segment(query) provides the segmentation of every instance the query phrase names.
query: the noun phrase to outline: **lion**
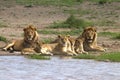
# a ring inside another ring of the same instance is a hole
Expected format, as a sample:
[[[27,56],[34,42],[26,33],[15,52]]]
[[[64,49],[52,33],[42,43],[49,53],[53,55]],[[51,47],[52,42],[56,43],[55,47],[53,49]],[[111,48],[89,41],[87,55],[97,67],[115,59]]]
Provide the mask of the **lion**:
[[[88,52],[84,51],[83,45],[84,39],[85,38],[81,38],[77,39],[79,38],[74,38],[69,35],[68,38],[69,42],[70,40],[71,45],[71,49],[74,53],[81,54],[79,53],[84,53],[88,54]]]
[[[73,52],[69,49],[71,46],[71,44],[69,40],[68,36],[58,35],[58,38],[56,40],[58,41],[47,44],[39,44],[37,48],[38,50],[39,48],[39,52],[43,54],[47,54],[60,55],[75,55],[77,54]]]
[[[85,51],[104,51],[106,50],[102,47],[97,45],[97,31],[95,27],[86,27],[83,32],[81,36],[78,37],[78,39],[82,37],[83,38],[85,39],[83,43],[83,47]]]
[[[85,51],[83,47],[84,38],[76,38],[75,41],[74,48],[76,53],[78,54],[82,54],[83,53],[87,54],[89,53]]]
[[[25,52],[32,52],[30,53],[36,52],[34,49],[36,45],[36,44],[39,40],[39,36],[37,32],[36,27],[32,26],[34,25],[29,25],[29,26],[23,29],[24,33],[24,39],[18,40],[14,40],[5,47],[2,49],[6,51],[9,49],[12,49],[14,51],[21,51],[22,54],[25,54]]]

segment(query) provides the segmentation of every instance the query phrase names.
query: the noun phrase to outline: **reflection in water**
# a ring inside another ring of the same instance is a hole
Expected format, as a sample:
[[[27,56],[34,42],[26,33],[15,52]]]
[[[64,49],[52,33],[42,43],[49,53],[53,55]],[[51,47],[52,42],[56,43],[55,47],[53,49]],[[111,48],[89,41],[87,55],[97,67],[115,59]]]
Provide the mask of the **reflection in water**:
[[[0,80],[120,80],[120,63],[101,62],[90,60],[83,60],[73,59],[67,58],[69,59],[58,57],[52,57],[52,59],[50,60],[41,60],[29,59],[25,58],[22,56],[0,56]]]

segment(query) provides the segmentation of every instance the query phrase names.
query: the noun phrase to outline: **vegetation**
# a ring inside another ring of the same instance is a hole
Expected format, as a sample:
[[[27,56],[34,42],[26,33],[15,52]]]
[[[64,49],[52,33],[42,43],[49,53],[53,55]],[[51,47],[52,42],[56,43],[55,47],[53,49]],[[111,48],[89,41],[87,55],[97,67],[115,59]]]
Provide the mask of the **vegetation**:
[[[50,60],[50,56],[46,56],[34,54],[30,54],[32,55],[27,55],[28,58],[33,59],[46,60]]]
[[[120,39],[120,34],[116,36],[115,35],[114,39]]]
[[[96,2],[100,4],[103,4],[113,2],[120,2],[120,0],[92,0],[90,1]]]
[[[77,4],[79,4],[85,1],[86,0],[17,0],[15,1],[19,4],[26,5],[28,7],[32,7],[34,5],[44,5],[45,6],[50,5],[63,6],[71,6]],[[94,2],[101,4],[104,4],[110,2],[108,3],[113,2],[120,1],[120,0],[88,0]]]
[[[67,31],[59,31],[47,30],[38,30],[38,33],[43,34],[52,34],[57,35],[61,34],[62,35],[79,35],[81,32],[81,30],[77,29],[73,30]]]
[[[96,22],[97,25],[102,26],[114,26],[115,23],[117,23],[113,20],[101,19],[103,20],[98,20],[100,21]]]
[[[71,10],[66,9],[62,12],[70,14],[74,14],[75,15],[76,14],[81,16],[84,15],[89,14],[94,12],[90,10],[86,10],[76,9],[69,9]]]
[[[105,53],[97,56],[93,54],[81,54],[77,56],[76,56],[72,58],[79,59],[92,59],[100,61],[105,61],[116,62],[120,62],[120,52],[112,52],[110,53]]]
[[[73,28],[80,29],[80,30],[87,26],[90,26],[94,24],[91,22],[86,21],[82,19],[78,19],[74,17],[76,16],[70,15],[72,16],[68,17],[66,21],[62,22],[59,23],[55,22],[49,27],[52,28]]]
[[[0,37],[0,41],[8,42],[7,41],[7,39],[5,37],[1,36]]]
[[[0,28],[7,27],[7,25],[5,23],[1,22],[0,23]]]
[[[81,54],[77,56],[75,56],[72,58],[79,59],[93,59],[97,58],[93,55],[89,54]]]
[[[53,39],[51,38],[45,38],[41,40],[44,42],[42,43],[49,43],[53,41]]]
[[[100,32],[99,35],[102,36],[106,36],[104,37],[109,36],[115,39],[120,39],[120,33],[108,32]]]
[[[69,6],[80,3],[84,0],[17,0],[15,1],[19,4],[28,5],[26,6],[30,5],[28,6],[39,5],[44,5],[45,6],[50,5],[63,6]]]
[[[120,52],[113,52],[109,53],[106,53],[101,55],[96,58],[96,60],[103,61],[107,61],[116,62],[120,62]]]

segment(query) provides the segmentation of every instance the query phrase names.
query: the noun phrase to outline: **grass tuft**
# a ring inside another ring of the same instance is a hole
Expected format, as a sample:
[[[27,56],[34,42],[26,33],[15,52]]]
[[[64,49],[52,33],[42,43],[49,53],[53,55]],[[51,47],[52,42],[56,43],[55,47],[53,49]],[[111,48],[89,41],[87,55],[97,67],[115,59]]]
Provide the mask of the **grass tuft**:
[[[5,37],[1,36],[0,37],[0,41],[8,42],[7,41],[7,39]]]
[[[74,17],[76,16],[70,15],[72,16],[68,17],[66,21],[62,22],[59,23],[55,22],[49,27],[52,28],[71,28],[82,29],[86,27],[87,26],[92,26],[94,24],[91,22],[89,22],[82,19],[78,19]]]
[[[43,43],[47,44],[48,43],[52,42],[54,40],[51,38],[46,38],[42,39]]]
[[[109,53],[103,54],[97,57],[96,60],[101,61],[107,61],[116,62],[120,62],[120,52],[111,52],[113,53]]]
[[[0,23],[0,28],[7,27],[8,27],[5,23],[1,22]]]
[[[120,33],[108,32],[100,32],[99,35],[101,36],[105,36],[105,37],[109,36],[113,38],[114,39],[120,39]]]
[[[30,54],[32,55],[27,55],[28,58],[33,59],[46,60],[50,60],[50,56],[46,56],[34,54]]]
[[[114,39],[120,39],[120,34],[116,36],[115,35]]]
[[[116,62],[120,62],[120,52],[111,52],[109,53],[105,53],[100,55],[88,54],[81,54],[77,56],[76,56],[72,58],[79,59],[93,59],[99,61],[103,61]]]
[[[77,56],[75,56],[72,58],[79,59],[95,59],[96,57],[96,56],[89,54],[81,54]]]
[[[46,6],[50,5],[61,6],[70,6],[83,2],[83,0],[17,0],[15,1],[19,4],[26,5],[42,5]]]

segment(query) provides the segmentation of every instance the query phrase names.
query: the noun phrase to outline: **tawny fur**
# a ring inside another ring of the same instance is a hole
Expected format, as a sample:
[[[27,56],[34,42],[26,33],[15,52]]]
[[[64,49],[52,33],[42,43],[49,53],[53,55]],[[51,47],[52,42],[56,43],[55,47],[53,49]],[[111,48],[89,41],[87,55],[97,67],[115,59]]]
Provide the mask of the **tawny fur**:
[[[71,48],[71,44],[68,38],[68,36],[63,36],[59,35],[56,42],[55,42],[48,44],[40,44],[38,49],[40,49],[40,52],[44,54],[49,54],[53,53],[53,55],[76,55],[76,53],[75,53],[68,48]]]
[[[81,36],[80,35],[80,39],[81,37],[85,39],[83,43],[84,50],[87,51],[104,51],[106,50],[102,47],[97,45],[97,31],[95,27],[89,27],[85,28]],[[79,37],[78,36],[78,38],[79,38]]]
[[[37,32],[35,27],[33,25],[29,25],[29,26],[23,29],[24,33],[24,39],[18,40],[14,40],[5,47],[2,49],[6,51],[7,50],[12,48],[14,52],[15,51],[21,51],[22,54],[26,53],[24,52],[29,52],[34,53],[35,52],[34,49],[36,45],[36,44],[39,40],[39,38],[38,40],[39,36]]]

